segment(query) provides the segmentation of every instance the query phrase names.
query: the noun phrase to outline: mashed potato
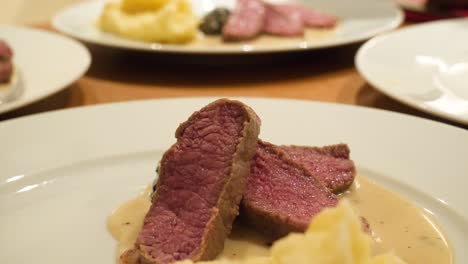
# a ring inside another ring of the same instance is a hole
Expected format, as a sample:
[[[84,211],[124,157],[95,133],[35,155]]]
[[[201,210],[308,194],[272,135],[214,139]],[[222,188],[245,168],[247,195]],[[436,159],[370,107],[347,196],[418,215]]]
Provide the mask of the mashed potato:
[[[122,36],[127,38],[149,42],[174,43],[183,43],[191,40],[196,36],[198,20],[192,12],[191,6],[188,0],[125,0],[122,2],[110,2],[105,5],[98,23],[101,30]]]
[[[362,231],[361,221],[347,201],[342,201],[337,208],[327,209],[315,217],[308,229],[304,234],[298,233],[291,234],[286,237],[275,242],[271,248],[269,257],[259,257],[251,258],[241,261],[224,260],[204,262],[198,263],[221,264],[331,264],[402,264],[406,263],[392,253],[371,257],[371,239],[367,234]],[[179,262],[179,264],[188,264],[193,263],[190,261]]]
[[[135,13],[149,11],[156,11],[166,5],[171,1],[169,0],[122,0],[122,5],[121,7],[124,12],[131,13]]]

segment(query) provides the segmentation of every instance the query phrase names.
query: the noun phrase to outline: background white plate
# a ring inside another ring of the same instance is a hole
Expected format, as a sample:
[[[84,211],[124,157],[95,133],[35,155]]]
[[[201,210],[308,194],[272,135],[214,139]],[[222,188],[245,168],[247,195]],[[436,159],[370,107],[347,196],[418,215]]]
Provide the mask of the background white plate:
[[[168,44],[161,45],[128,40],[101,31],[96,27],[96,23],[106,0],[99,0],[78,4],[62,11],[53,20],[53,26],[58,30],[81,40],[102,45],[148,51],[190,53],[231,53],[289,51],[305,49],[315,49],[347,44],[367,39],[379,33],[393,29],[400,25],[403,19],[402,12],[398,9],[393,1],[385,0],[302,0],[298,1],[324,12],[337,16],[339,20],[337,31],[329,37],[314,41],[299,41],[293,44],[278,44],[253,44],[246,48],[242,45],[226,45],[218,47],[204,46],[200,47]],[[191,0],[195,14],[200,17],[218,6],[226,6],[232,8],[235,4],[235,0]],[[284,0],[277,0],[273,2],[288,2]]]
[[[106,218],[120,203],[134,196],[145,186],[153,181],[158,160],[162,154],[174,141],[174,131],[191,113],[214,99],[209,98],[144,101],[86,107],[25,117],[0,123],[0,145],[2,149],[0,157],[0,263],[16,264],[33,263],[61,264],[114,263],[117,245],[106,229]],[[297,144],[322,145],[343,142],[349,143],[358,172],[407,197],[433,214],[445,231],[455,251],[455,263],[468,263],[466,247],[468,240],[468,205],[464,196],[468,182],[468,162],[468,132],[458,128],[422,119],[384,111],[341,105],[289,100],[257,99],[241,99],[258,113],[262,120],[261,138],[280,144]]]
[[[356,63],[359,71],[374,87],[393,98],[423,111],[468,125],[468,19],[454,19],[413,26],[374,38],[361,47],[356,57]]]
[[[13,61],[18,72],[18,81],[15,86],[16,89],[20,89],[19,97],[12,101],[0,104],[0,113],[10,111],[34,102],[65,88],[83,75],[90,65],[91,59],[89,52],[83,45],[74,40],[55,34],[40,30],[13,26],[0,26],[0,39],[4,39],[11,47],[14,53]]]

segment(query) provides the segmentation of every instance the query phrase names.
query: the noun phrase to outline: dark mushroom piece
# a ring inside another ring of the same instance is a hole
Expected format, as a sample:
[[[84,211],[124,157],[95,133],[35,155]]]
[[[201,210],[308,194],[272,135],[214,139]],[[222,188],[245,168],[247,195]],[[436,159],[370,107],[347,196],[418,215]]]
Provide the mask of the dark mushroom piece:
[[[203,18],[201,24],[200,22],[199,28],[202,32],[208,35],[217,35],[222,33],[223,29],[223,28],[229,17],[231,12],[228,9],[224,8],[216,8],[210,12]]]

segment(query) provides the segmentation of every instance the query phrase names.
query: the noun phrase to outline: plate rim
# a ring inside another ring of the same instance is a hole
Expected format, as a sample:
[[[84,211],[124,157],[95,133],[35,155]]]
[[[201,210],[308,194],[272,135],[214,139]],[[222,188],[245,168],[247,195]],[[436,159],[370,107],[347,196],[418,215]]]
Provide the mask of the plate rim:
[[[410,107],[421,111],[431,115],[440,117],[450,121],[464,125],[468,125],[468,118],[462,118],[458,116],[426,106],[411,98],[405,95],[401,95],[397,92],[392,92],[391,90],[384,87],[386,85],[381,85],[372,77],[369,74],[363,65],[367,53],[372,47],[388,38],[392,37],[393,34],[399,34],[403,32],[414,30],[423,27],[430,27],[434,25],[450,23],[456,21],[468,21],[468,18],[455,18],[453,19],[446,19],[407,26],[396,31],[384,33],[384,34],[374,37],[364,43],[358,50],[355,56],[354,61],[356,68],[361,76],[373,87],[387,96]]]
[[[418,120],[417,122],[426,122],[432,125],[444,127],[468,133],[468,130],[462,128],[451,124],[438,121],[422,117],[400,112],[393,111],[385,109],[336,102],[320,101],[295,98],[281,98],[258,96],[184,96],[180,97],[172,97],[152,98],[129,100],[125,101],[107,102],[103,103],[79,106],[79,107],[57,109],[35,113],[29,115],[14,117],[0,122],[0,130],[2,126],[11,122],[21,121],[25,119],[42,117],[48,115],[62,114],[66,112],[85,111],[96,108],[104,108],[113,107],[119,105],[146,104],[144,103],[156,103],[160,101],[207,100],[212,100],[212,101],[223,98],[240,101],[245,100],[285,101],[294,102],[309,103],[317,105],[328,106],[334,106],[352,109],[360,109],[364,111],[377,112],[387,114],[400,116],[411,119]]]
[[[231,55],[254,54],[269,54],[295,52],[318,50],[342,46],[362,42],[380,34],[391,31],[399,27],[404,22],[404,12],[396,3],[388,4],[394,7],[395,16],[393,18],[392,22],[380,27],[376,30],[369,31],[364,34],[357,35],[356,37],[341,41],[326,43],[319,46],[310,46],[302,47],[298,45],[271,47],[263,47],[259,49],[244,49],[240,48],[232,49],[209,49],[197,48],[185,49],[184,46],[178,46],[169,44],[149,43],[145,43],[148,45],[158,44],[158,48],[154,48],[139,46],[127,45],[123,45],[94,38],[77,34],[62,24],[61,17],[66,13],[83,6],[106,2],[103,0],[90,0],[73,4],[58,11],[53,17],[51,23],[52,27],[59,32],[66,35],[81,41],[97,45],[110,47],[118,49],[165,54],[209,55]],[[141,45],[146,42],[135,41]]]
[[[442,130],[459,134],[468,138],[468,130],[449,124],[409,114],[382,109],[363,106],[321,101],[291,98],[277,98],[269,97],[247,96],[189,96],[185,97],[144,99],[88,105],[79,107],[60,109],[37,113],[31,115],[21,116],[5,120],[0,123],[0,133],[4,129],[14,129],[17,125],[22,126],[31,119],[34,123],[38,118],[42,122],[47,122],[47,119],[61,119],[66,114],[86,115],[95,111],[99,111],[103,110],[110,111],[113,109],[124,107],[135,108],[157,104],[191,102],[196,103],[207,102],[211,102],[218,99],[225,98],[232,100],[238,100],[242,102],[248,100],[257,101],[256,103],[268,102],[266,103],[278,102],[299,103],[318,108],[327,108],[348,110],[353,108],[353,111],[364,111],[376,115],[385,115],[385,118],[394,118],[399,117],[399,120],[417,122],[418,127],[424,126],[429,128]],[[401,182],[396,179],[390,178],[395,180],[431,197],[436,199],[441,198],[430,194],[426,191],[415,187],[405,182]],[[450,205],[448,207],[457,212],[468,221],[468,212]],[[369,170],[368,167],[361,167]]]
[[[85,56],[83,59],[84,61],[82,69],[74,74],[73,78],[71,78],[62,86],[55,87],[49,91],[27,98],[22,98],[20,97],[1,105],[0,114],[3,114],[27,106],[59,92],[65,89],[69,86],[74,83],[78,80],[87,72],[91,65],[92,59],[90,51],[81,43],[72,38],[46,30],[42,29],[25,26],[21,25],[5,24],[4,25],[0,25],[0,29],[8,29],[17,30],[25,32],[35,32],[41,34],[48,37],[57,38],[61,41],[67,42],[73,45],[77,48],[81,50]],[[19,78],[21,78],[22,69],[17,63],[16,66],[20,75]]]

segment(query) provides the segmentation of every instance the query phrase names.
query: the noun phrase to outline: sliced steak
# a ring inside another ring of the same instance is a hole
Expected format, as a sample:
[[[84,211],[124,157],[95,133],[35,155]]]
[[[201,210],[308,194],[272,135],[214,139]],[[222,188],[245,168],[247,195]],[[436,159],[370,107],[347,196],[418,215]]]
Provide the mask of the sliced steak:
[[[264,2],[261,0],[238,0],[235,8],[233,12],[230,16],[228,20],[223,29],[223,38],[226,40],[246,40],[251,39],[255,37],[261,33],[265,22],[266,10]]]
[[[288,156],[292,160],[299,163],[311,172],[311,174],[320,180],[334,193],[339,193],[349,188],[355,179],[356,171],[353,161],[350,158],[350,150],[346,144],[340,144],[321,147],[295,146],[279,146]]]
[[[9,82],[13,73],[13,65],[11,61],[12,59],[13,53],[11,49],[6,42],[0,40],[0,83],[5,83]]]
[[[176,130],[177,141],[164,155],[160,163],[159,176],[155,193],[152,198],[152,204],[144,220],[144,224],[135,244],[135,249],[123,254],[123,263],[172,263],[186,258],[195,261],[212,259],[222,251],[225,239],[230,232],[234,218],[238,215],[240,201],[245,188],[246,178],[249,173],[252,158],[255,153],[258,137],[260,121],[252,110],[240,102],[221,99],[210,104],[194,114]]]
[[[4,41],[0,40],[0,61],[8,61],[12,59],[13,53],[11,49],[8,44]]]
[[[13,73],[13,66],[11,62],[10,61],[6,61],[4,62],[0,61],[0,84],[9,82]]]
[[[304,30],[301,12],[296,11],[291,13],[289,9],[284,9],[281,5],[265,4],[266,8],[266,16],[263,31],[269,34],[283,36],[303,36]]]
[[[337,21],[336,17],[330,15],[324,14],[312,9],[301,5],[295,4],[275,4],[277,10],[280,10],[285,13],[293,14],[302,18],[303,24],[307,27],[315,27],[326,28],[335,26]]]
[[[292,160],[280,148],[265,142],[259,141],[256,154],[254,158],[254,163],[247,181],[247,186],[242,203],[243,209],[242,215],[250,224],[274,238],[281,237],[291,232],[302,232],[306,230],[312,218],[324,208],[337,206],[338,198],[325,187],[320,180],[316,179],[310,172],[310,171]]]

